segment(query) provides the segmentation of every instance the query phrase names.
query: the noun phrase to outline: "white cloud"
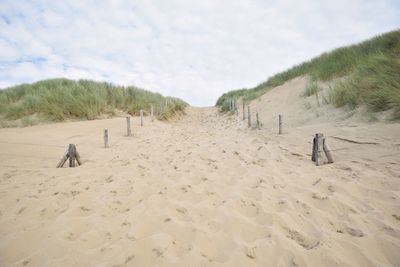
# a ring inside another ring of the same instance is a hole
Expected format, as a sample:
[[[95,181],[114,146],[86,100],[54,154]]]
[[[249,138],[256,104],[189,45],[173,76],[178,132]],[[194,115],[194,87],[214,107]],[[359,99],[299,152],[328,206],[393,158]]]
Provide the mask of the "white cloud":
[[[3,1],[0,10],[0,87],[54,77],[81,78],[102,80],[124,85],[134,85],[164,94],[181,97],[194,105],[212,105],[223,92],[233,89],[255,86],[273,74],[333,48],[359,41],[398,27],[398,18],[400,14],[400,6],[392,1],[364,1],[358,0],[320,1],[316,0],[298,1],[265,1],[261,0],[221,1],[146,0],[132,1],[42,1]]]

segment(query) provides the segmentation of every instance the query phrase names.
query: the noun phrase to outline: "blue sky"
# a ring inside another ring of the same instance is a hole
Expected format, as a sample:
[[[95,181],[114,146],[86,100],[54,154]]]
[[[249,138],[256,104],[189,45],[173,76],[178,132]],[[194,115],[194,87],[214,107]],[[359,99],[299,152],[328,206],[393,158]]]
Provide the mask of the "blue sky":
[[[185,1],[181,0],[97,1],[8,1],[0,0],[0,88],[57,77],[106,81],[121,85],[134,85],[164,94],[180,97],[196,106],[213,105],[219,95],[229,90],[254,86],[264,81],[270,76],[293,65],[309,59],[333,48],[358,42],[387,31],[398,29],[400,25],[400,1],[341,0],[329,1],[307,0],[302,1],[220,0]]]

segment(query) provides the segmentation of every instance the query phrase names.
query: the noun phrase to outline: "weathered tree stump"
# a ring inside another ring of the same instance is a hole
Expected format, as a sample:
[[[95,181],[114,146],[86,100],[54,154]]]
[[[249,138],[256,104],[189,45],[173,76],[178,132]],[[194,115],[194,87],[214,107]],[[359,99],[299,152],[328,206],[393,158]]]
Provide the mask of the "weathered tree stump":
[[[75,161],[77,162],[78,166],[82,165],[82,164],[79,153],[77,151],[75,144],[69,144],[67,151],[60,161],[57,165],[57,168],[62,168],[67,160],[68,158],[69,160],[69,167],[75,167]]]

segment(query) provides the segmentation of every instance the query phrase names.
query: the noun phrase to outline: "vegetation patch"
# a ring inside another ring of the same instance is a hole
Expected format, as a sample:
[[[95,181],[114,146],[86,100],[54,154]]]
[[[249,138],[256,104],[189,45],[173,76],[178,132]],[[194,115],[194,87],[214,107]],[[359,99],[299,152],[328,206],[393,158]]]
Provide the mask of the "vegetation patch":
[[[356,70],[348,79],[336,83],[332,88],[329,95],[329,99],[331,103],[338,107],[347,106],[351,108],[355,108],[361,104],[365,104],[371,111],[383,111],[393,109],[394,113],[394,119],[400,119],[400,59],[389,55],[379,54],[369,58],[357,66]]]
[[[12,87],[4,90],[0,90],[0,126],[5,127],[24,126],[36,124],[42,121],[63,121],[69,119],[95,119],[104,114],[113,115],[118,111],[126,112],[132,115],[137,115],[141,109],[148,111],[153,104],[155,115],[160,119],[167,119],[172,116],[177,112],[182,112],[188,104],[177,98],[165,97],[160,94],[147,91],[133,86],[127,87],[116,86],[109,83],[96,82],[87,80],[81,80],[77,81],[65,79],[52,79],[42,81],[32,84],[25,84]]]
[[[310,79],[305,89],[305,90],[302,95],[304,97],[308,97],[317,94],[321,89],[318,84],[314,79]]]
[[[365,104],[373,111],[381,111],[389,109],[393,109],[394,113],[394,119],[400,119],[400,98],[399,94],[400,86],[399,64],[400,60],[400,31],[396,30],[375,37],[364,42],[346,47],[339,48],[284,71],[273,76],[266,81],[251,89],[244,89],[231,91],[222,95],[218,100],[216,104],[226,111],[226,103],[229,103],[230,99],[241,98],[245,101],[249,101],[259,97],[272,88],[280,85],[294,78],[304,75],[310,76],[313,81],[330,81],[337,78],[348,77],[342,81],[334,84],[326,101],[333,104],[337,107],[347,106],[353,108],[361,104]],[[311,83],[306,89],[304,96],[308,96],[318,92],[317,86]]]

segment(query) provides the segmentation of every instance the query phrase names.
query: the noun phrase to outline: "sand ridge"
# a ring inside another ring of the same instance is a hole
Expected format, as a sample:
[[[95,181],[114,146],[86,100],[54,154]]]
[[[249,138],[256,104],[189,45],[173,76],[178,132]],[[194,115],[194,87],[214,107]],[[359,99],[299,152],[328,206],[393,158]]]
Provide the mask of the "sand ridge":
[[[0,154],[0,266],[312,266],[398,266],[400,262],[400,179],[399,135],[379,135],[382,127],[360,124],[356,127],[324,125],[330,135],[359,140],[375,140],[378,144],[356,144],[333,138],[329,139],[337,163],[316,168],[310,160],[312,134],[319,130],[322,124],[296,127],[289,116],[285,135],[277,135],[272,123],[273,111],[260,112],[265,128],[261,130],[250,130],[239,116],[220,115],[216,108],[187,108],[187,115],[172,123],[146,120],[143,128],[138,118],[133,118],[133,137],[127,137],[124,118],[42,125],[20,129],[0,129],[0,142],[3,148]],[[85,164],[77,168],[54,168],[69,143],[75,143]],[[110,148],[102,148],[102,130],[109,128]],[[393,132],[398,130],[398,125],[382,125]],[[257,109],[257,101],[251,107]]]

